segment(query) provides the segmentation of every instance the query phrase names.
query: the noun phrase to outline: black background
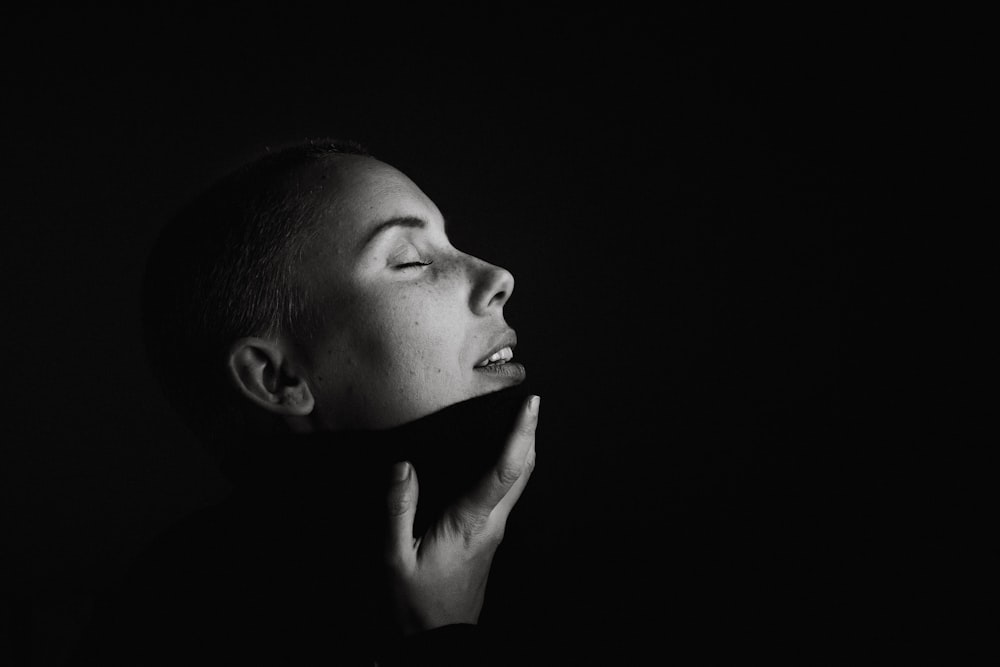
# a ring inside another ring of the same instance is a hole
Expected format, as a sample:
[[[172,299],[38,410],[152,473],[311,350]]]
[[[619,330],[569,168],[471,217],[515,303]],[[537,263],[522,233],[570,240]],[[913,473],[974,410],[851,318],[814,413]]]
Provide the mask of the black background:
[[[505,313],[519,335],[518,354],[542,398],[537,470],[497,556],[484,618],[523,652],[531,642],[585,656],[727,650],[736,645],[821,652],[872,639],[891,650],[917,646],[941,632],[938,576],[945,553],[941,432],[955,387],[947,382],[946,323],[956,321],[937,298],[949,292],[950,231],[935,214],[940,191],[942,102],[961,87],[946,59],[943,28],[932,20],[783,9],[765,13],[542,11],[517,13],[484,4],[449,14],[346,11],[332,4],[318,11],[177,5],[128,14],[56,9],[14,12],[4,26],[6,109],[4,235],[6,366],[13,397],[4,448],[9,592],[2,649],[14,658],[32,651],[39,664],[62,664],[99,593],[146,542],[169,522],[226,494],[227,486],[153,389],[138,339],[137,286],[145,254],[159,226],[185,198],[265,146],[324,136],[356,139],[413,178],[448,217],[454,245],[512,270],[518,284]]]

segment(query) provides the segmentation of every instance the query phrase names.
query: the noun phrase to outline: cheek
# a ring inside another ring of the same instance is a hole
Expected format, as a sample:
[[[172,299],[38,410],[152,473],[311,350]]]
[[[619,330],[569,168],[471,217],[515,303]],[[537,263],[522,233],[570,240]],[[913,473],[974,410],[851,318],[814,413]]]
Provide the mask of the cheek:
[[[406,370],[408,374],[440,376],[454,374],[460,363],[467,322],[463,318],[455,292],[438,289],[438,284],[417,287],[401,298],[393,310],[390,320],[387,324],[391,349],[385,351],[397,362],[407,366]]]
[[[454,262],[442,261],[439,269],[427,273],[422,281],[389,289],[359,292],[354,299],[339,304],[338,312],[351,326],[331,340],[329,362],[340,365],[353,364],[357,377],[392,382],[396,384],[455,375],[464,360],[462,351],[468,336],[468,306],[461,283],[462,271]]]
[[[443,374],[452,372],[455,365],[461,333],[454,325],[454,316],[448,310],[438,307],[435,302],[431,302],[422,307],[410,308],[398,313],[399,317],[393,319],[390,340],[390,349],[385,352],[397,363],[404,366],[409,375]]]

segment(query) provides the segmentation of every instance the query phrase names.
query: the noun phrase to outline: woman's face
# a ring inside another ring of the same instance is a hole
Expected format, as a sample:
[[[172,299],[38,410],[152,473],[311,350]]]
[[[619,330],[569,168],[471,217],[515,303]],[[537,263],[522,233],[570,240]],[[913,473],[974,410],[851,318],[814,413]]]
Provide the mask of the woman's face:
[[[332,193],[321,197],[325,222],[306,253],[302,275],[311,300],[321,306],[320,334],[301,350],[315,404],[311,417],[314,428],[326,430],[349,428],[387,428],[418,418],[454,403],[520,383],[526,375],[523,366],[510,360],[516,343],[515,332],[504,320],[503,307],[513,291],[514,279],[508,271],[461,252],[450,244],[439,209],[414,183],[398,170],[369,157],[339,156],[334,167],[318,175],[324,192],[333,184]]]

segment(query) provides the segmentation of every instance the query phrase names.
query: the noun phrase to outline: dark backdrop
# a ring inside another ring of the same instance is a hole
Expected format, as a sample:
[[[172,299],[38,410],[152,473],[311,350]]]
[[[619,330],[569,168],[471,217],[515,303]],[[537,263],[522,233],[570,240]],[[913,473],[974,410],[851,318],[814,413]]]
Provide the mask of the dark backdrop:
[[[126,14],[44,10],[15,12],[3,27],[7,105],[4,237],[6,364],[13,399],[4,446],[8,598],[2,649],[15,658],[33,650],[40,664],[62,664],[99,594],[148,540],[171,521],[224,495],[228,487],[154,391],[137,336],[137,286],[145,254],[160,224],[186,197],[263,147],[322,135],[355,138],[413,178],[448,216],[455,245],[511,269],[518,281],[506,318],[520,332],[518,353],[543,399],[536,471],[497,558],[484,618],[520,642],[539,641],[571,651],[665,655],[696,644],[707,651],[749,640],[782,647],[800,637],[814,652],[865,636],[893,649],[918,643],[936,623],[933,576],[944,548],[937,486],[925,478],[949,389],[942,383],[941,316],[931,305],[949,280],[939,272],[947,236],[924,220],[936,194],[924,178],[935,156],[934,89],[946,73],[934,38],[905,19],[810,12],[645,15],[603,11],[513,13],[484,6],[436,17],[355,12],[230,8],[209,12],[191,5]]]

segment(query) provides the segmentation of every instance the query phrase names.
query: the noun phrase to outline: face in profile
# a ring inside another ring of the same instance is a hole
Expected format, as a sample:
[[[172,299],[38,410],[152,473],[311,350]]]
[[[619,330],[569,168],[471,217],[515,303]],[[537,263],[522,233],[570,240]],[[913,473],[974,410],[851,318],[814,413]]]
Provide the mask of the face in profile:
[[[320,307],[322,323],[314,340],[300,345],[301,364],[315,402],[309,418],[313,428],[327,430],[350,428],[387,428],[418,418],[449,405],[522,382],[526,370],[512,359],[516,340],[514,330],[505,322],[503,308],[513,291],[514,277],[507,271],[456,249],[448,240],[442,215],[435,204],[406,176],[392,167],[367,156],[341,156],[317,178],[323,179],[322,223],[301,264],[301,277],[312,301]]]

